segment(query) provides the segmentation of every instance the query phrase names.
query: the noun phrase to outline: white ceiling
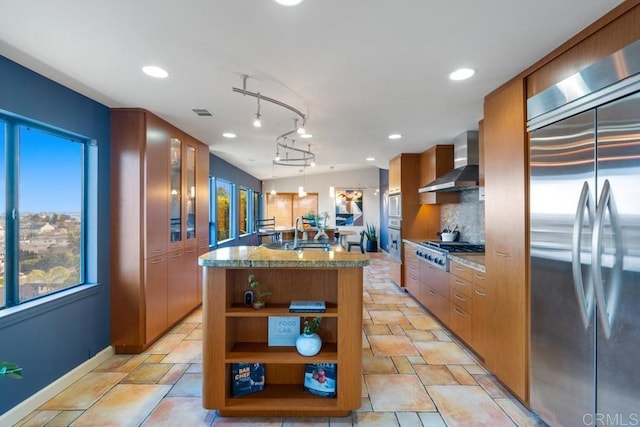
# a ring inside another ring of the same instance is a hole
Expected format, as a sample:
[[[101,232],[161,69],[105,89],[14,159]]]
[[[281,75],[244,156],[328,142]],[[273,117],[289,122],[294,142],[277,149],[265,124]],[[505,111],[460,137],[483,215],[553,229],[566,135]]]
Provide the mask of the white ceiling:
[[[262,180],[300,174],[299,167],[272,166],[276,137],[292,128],[294,113],[262,101],[263,128],[251,127],[257,99],[232,92],[232,87],[242,87],[241,74],[248,74],[247,89],[289,104],[308,115],[307,130],[315,136],[310,140],[295,142],[300,149],[311,143],[319,166],[305,170],[309,174],[376,166],[387,169],[389,159],[401,152],[421,152],[433,144],[448,143],[462,131],[476,129],[482,114],[482,98],[621,2],[617,0],[444,0],[307,0],[295,7],[280,6],[272,0],[0,0],[0,54],[111,107],[141,107],[151,111],[209,145],[211,152]],[[475,78],[461,82],[449,81],[447,75],[460,65],[478,69]],[[161,66],[171,74],[161,81],[143,75],[140,67],[151,64]],[[198,117],[192,108],[207,108],[215,117]],[[392,141],[386,138],[390,132],[401,132],[403,139]],[[222,132],[236,132],[235,140],[223,139]],[[366,156],[376,157],[374,162],[366,162]]]

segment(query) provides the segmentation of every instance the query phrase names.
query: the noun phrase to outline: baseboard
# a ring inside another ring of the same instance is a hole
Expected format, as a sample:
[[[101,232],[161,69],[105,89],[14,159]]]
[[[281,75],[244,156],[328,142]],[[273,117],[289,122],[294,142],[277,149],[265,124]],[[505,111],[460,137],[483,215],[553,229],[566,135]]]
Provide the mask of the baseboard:
[[[0,416],[0,426],[10,425],[14,425],[49,400],[79,379],[101,364],[114,354],[114,348],[109,346],[90,359],[86,361],[55,381],[45,387]]]

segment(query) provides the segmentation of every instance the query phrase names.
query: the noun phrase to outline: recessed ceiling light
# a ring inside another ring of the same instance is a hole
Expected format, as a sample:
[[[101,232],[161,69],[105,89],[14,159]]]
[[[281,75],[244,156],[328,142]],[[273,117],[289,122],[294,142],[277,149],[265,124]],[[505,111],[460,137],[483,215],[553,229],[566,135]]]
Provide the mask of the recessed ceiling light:
[[[236,138],[236,134],[234,133],[228,132],[226,132],[222,134],[223,137],[228,138]]]
[[[393,133],[395,134],[390,134],[388,137],[389,139],[394,140],[402,138],[402,135],[398,133]]]
[[[146,66],[142,68],[142,69],[144,73],[152,77],[159,78],[164,78],[168,77],[168,72],[165,70],[159,67],[155,66]]]
[[[375,161],[375,158],[373,157],[368,157],[367,156],[366,161]]]
[[[299,4],[304,0],[274,0],[278,3],[285,6],[294,6]]]
[[[451,73],[449,76],[450,79],[455,81],[467,79],[471,77],[475,74],[475,70],[470,68],[460,68]]]
[[[300,134],[300,138],[307,139],[312,138],[312,134],[306,133],[301,135]]]

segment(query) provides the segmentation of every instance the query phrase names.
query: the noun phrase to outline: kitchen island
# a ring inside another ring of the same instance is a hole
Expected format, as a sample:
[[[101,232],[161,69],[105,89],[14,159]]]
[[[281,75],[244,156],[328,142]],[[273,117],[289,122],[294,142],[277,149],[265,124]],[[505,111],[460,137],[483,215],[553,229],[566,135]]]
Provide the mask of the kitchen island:
[[[215,250],[199,257],[199,264],[203,269],[203,406],[208,409],[216,409],[221,416],[345,416],[361,406],[363,267],[370,263],[366,254],[343,252],[309,250],[305,251],[275,250],[262,247],[241,246]],[[318,333],[324,342],[318,355],[308,357],[299,355],[294,346],[269,346],[269,317],[322,317]],[[309,363],[331,363],[337,365],[336,397],[322,397],[304,391],[305,366]],[[236,363],[264,363],[265,385],[264,390],[238,397],[232,395],[232,366]],[[256,310],[243,304],[250,274],[260,283],[260,292],[272,292],[266,299],[266,308]],[[321,300],[326,302],[326,313],[290,313],[288,307],[291,300]]]

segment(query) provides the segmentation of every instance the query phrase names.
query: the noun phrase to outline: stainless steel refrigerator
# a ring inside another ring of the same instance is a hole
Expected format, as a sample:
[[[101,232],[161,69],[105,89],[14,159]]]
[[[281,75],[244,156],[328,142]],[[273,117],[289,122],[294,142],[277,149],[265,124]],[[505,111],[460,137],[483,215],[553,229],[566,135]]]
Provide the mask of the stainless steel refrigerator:
[[[530,264],[531,268],[530,407],[551,426],[640,425],[640,94],[638,84],[627,83],[624,90],[607,91],[607,96],[592,96],[591,104],[574,114],[530,131]]]

